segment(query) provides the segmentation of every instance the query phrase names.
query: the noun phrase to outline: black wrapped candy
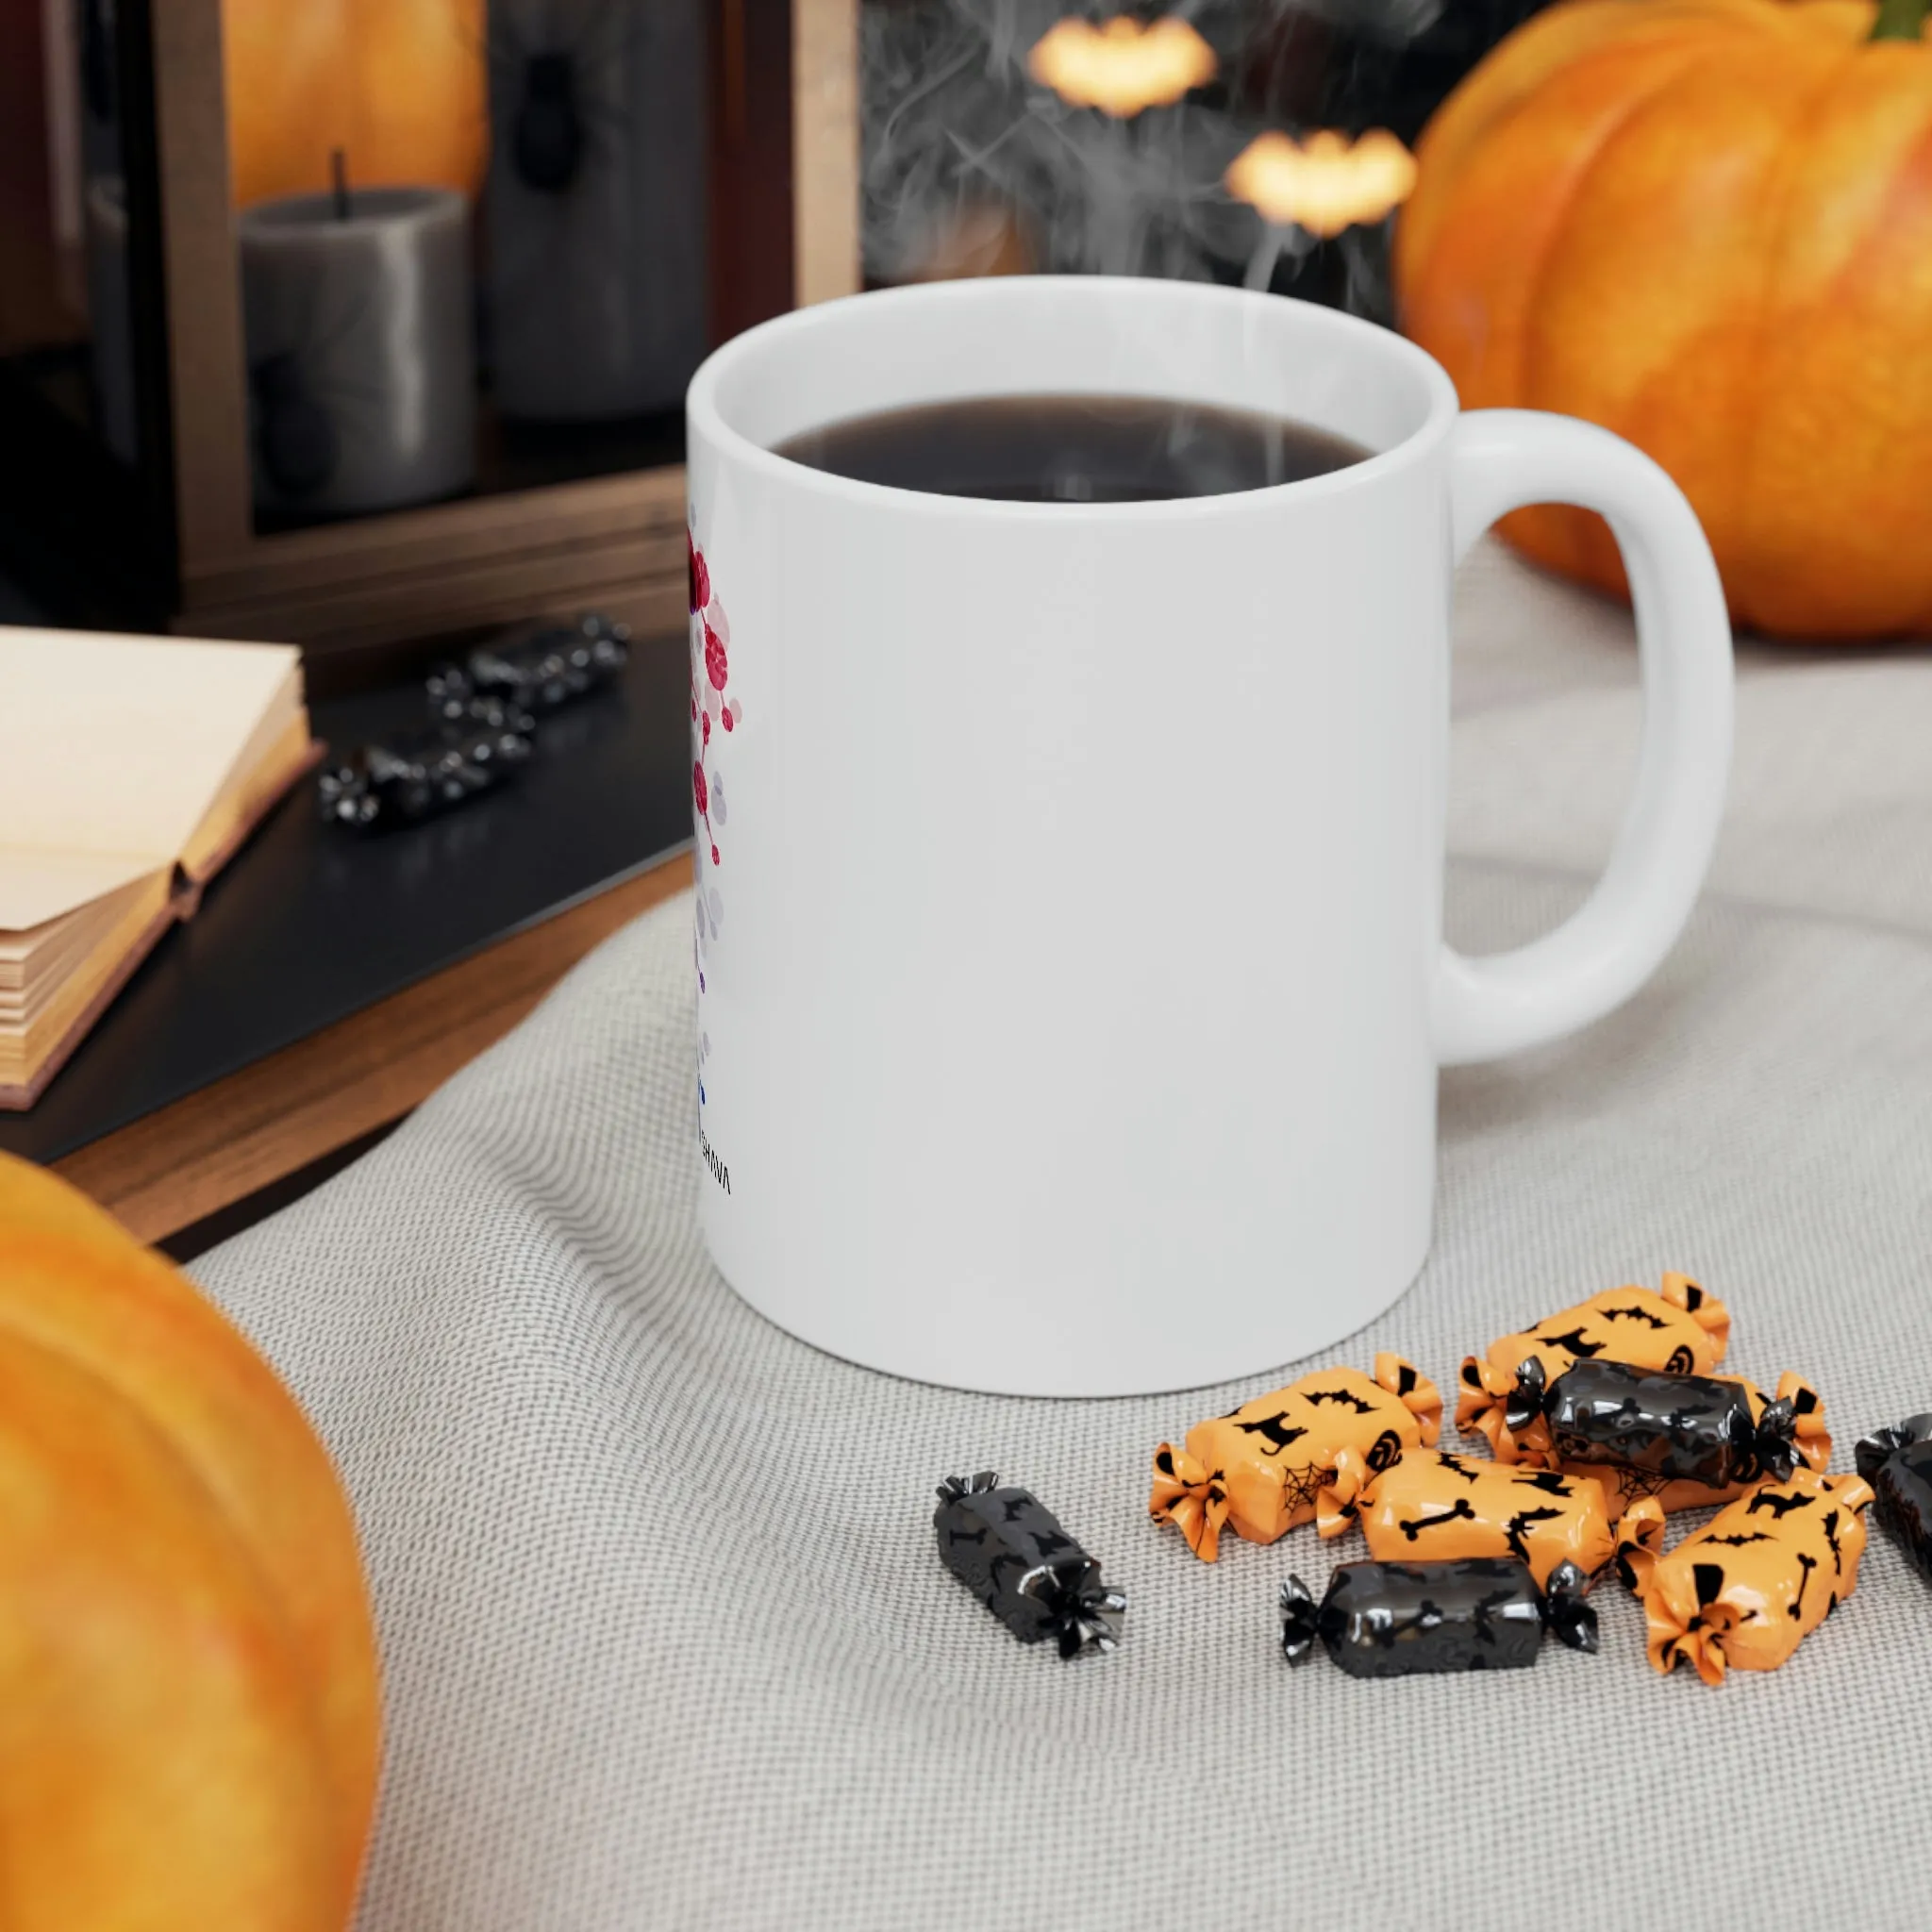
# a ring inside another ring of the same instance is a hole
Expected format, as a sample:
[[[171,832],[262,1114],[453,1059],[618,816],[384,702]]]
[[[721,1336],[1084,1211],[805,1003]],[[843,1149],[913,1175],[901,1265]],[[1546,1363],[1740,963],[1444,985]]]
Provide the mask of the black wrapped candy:
[[[1520,1365],[1505,1418],[1511,1432],[1525,1429],[1541,1416],[1547,1424],[1553,1457],[1557,1463],[1611,1464],[1638,1470],[1661,1481],[1687,1480],[1720,1490],[1767,1479],[1789,1480],[1797,1459],[1794,1402],[1782,1398],[1764,1403],[1761,1414],[1754,1414],[1750,1390],[1741,1382],[1707,1376],[1651,1373],[1610,1359],[1580,1359],[1549,1383],[1541,1359],[1532,1356]]]
[[[533,746],[528,717],[493,700],[483,700],[468,709],[464,724],[410,733],[369,744],[325,765],[317,780],[323,820],[370,831],[415,823],[449,809],[509,779],[529,758]]]
[[[940,1506],[933,1518],[940,1555],[953,1574],[1023,1642],[1055,1640],[1062,1659],[1088,1650],[1109,1651],[1116,1645],[1125,1595],[1104,1585],[1098,1562],[1087,1555],[1049,1511],[1026,1489],[999,1487],[997,1475],[984,1471],[969,1478],[948,1477],[939,1488]]]
[[[1406,1563],[1361,1561],[1338,1566],[1319,1605],[1299,1577],[1291,1575],[1281,1585],[1282,1650],[1291,1664],[1305,1661],[1317,1640],[1343,1671],[1362,1678],[1528,1667],[1536,1662],[1546,1627],[1570,1648],[1591,1653],[1597,1649],[1597,1616],[1584,1596],[1589,1583],[1579,1567],[1566,1560],[1551,1571],[1545,1591],[1539,1591],[1527,1564],[1514,1557],[1475,1557]]]
[[[494,698],[542,715],[614,681],[628,662],[628,628],[595,612],[586,614],[575,625],[545,627],[514,641],[491,644],[472,651],[462,665],[441,665],[429,675],[425,687],[433,715],[451,723],[462,719],[465,707],[477,697]]]
[[[1855,1445],[1857,1472],[1874,1491],[1874,1516],[1920,1574],[1932,1582],[1932,1412],[1913,1416],[1895,1428],[1883,1429]]]

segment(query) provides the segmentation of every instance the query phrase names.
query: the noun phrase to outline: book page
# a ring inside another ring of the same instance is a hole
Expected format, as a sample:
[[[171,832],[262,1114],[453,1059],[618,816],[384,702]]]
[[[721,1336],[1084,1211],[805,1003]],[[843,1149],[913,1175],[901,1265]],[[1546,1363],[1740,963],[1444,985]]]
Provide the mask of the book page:
[[[297,706],[287,719],[275,717],[280,734],[258,752],[253,743],[248,749],[249,763],[226,785],[178,857],[181,868],[192,881],[204,882],[308,763],[315,751],[306,712]]]
[[[37,1004],[29,1017],[0,1020],[0,1087],[28,1087],[50,1053],[58,1046],[108,983],[125,967],[131,950],[170,918],[166,875],[157,875],[152,890],[126,901],[118,920],[57,988],[52,998]]]
[[[294,646],[225,643],[0,627],[0,929],[18,930],[42,923],[177,858],[225,788],[240,781],[249,753],[275,743],[301,704],[300,654]]]
[[[21,851],[0,838],[0,934],[11,940],[161,869],[151,856]]]
[[[89,949],[116,921],[126,899],[145,890],[157,874],[145,874],[136,883],[94,898],[78,909],[23,931],[0,927],[0,992],[24,991],[30,984],[64,971],[74,958]]]
[[[24,1026],[30,1031],[42,1015],[68,993],[75,976],[98,966],[103,955],[125,947],[129,931],[138,939],[172,904],[172,876],[157,872],[123,891],[104,896],[77,913],[39,930],[61,932],[73,927],[72,941],[42,972],[40,955],[35,956],[36,974],[16,989],[8,986],[7,961],[0,956],[0,1036]]]

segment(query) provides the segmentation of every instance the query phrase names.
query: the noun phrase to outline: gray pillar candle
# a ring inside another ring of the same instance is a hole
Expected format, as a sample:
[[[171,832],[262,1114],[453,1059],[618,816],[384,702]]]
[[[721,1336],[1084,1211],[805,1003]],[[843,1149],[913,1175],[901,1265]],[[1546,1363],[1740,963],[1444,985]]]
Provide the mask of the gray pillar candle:
[[[702,78],[707,58],[701,0],[490,0],[489,37],[492,151],[487,200],[494,392],[504,416],[538,422],[608,419],[675,407],[706,350],[706,120]]]
[[[466,204],[460,194],[438,189],[394,188],[294,197],[259,204],[239,217],[258,506],[321,516],[373,511],[441,498],[469,487],[475,474],[475,357]]]

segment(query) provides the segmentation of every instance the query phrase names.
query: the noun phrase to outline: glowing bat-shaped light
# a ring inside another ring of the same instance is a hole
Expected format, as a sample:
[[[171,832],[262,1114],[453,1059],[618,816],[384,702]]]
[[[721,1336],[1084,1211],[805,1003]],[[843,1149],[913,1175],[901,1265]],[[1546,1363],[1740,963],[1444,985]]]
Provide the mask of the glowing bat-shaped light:
[[[1214,77],[1218,66],[1215,54],[1193,27],[1176,17],[1164,17],[1146,25],[1124,15],[1098,25],[1082,18],[1063,18],[1032,47],[1027,63],[1029,74],[1073,106],[1096,108],[1114,118],[1131,118],[1149,107],[1170,105]]]
[[[1322,129],[1300,143],[1277,130],[1260,134],[1229,166],[1224,181],[1233,196],[1255,207],[1267,222],[1283,226],[1293,225],[1315,236],[1331,237],[1355,225],[1381,221],[1407,197],[1416,182],[1417,162],[1397,136],[1376,128],[1351,142],[1340,133]]]

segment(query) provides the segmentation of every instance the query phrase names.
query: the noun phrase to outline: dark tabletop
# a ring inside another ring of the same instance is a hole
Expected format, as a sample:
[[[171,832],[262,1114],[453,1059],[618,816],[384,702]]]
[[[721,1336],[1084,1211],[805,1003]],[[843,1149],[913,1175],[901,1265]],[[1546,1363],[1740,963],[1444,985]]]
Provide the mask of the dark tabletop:
[[[475,799],[444,818],[390,833],[361,837],[318,821],[313,775],[304,779],[208,889],[197,916],[167,934],[30,1111],[0,1115],[0,1149],[47,1163],[656,863],[691,839],[689,673],[683,639],[641,643],[622,682],[540,724],[537,756],[508,787]],[[421,687],[315,705],[314,729],[338,749],[424,720]]]

